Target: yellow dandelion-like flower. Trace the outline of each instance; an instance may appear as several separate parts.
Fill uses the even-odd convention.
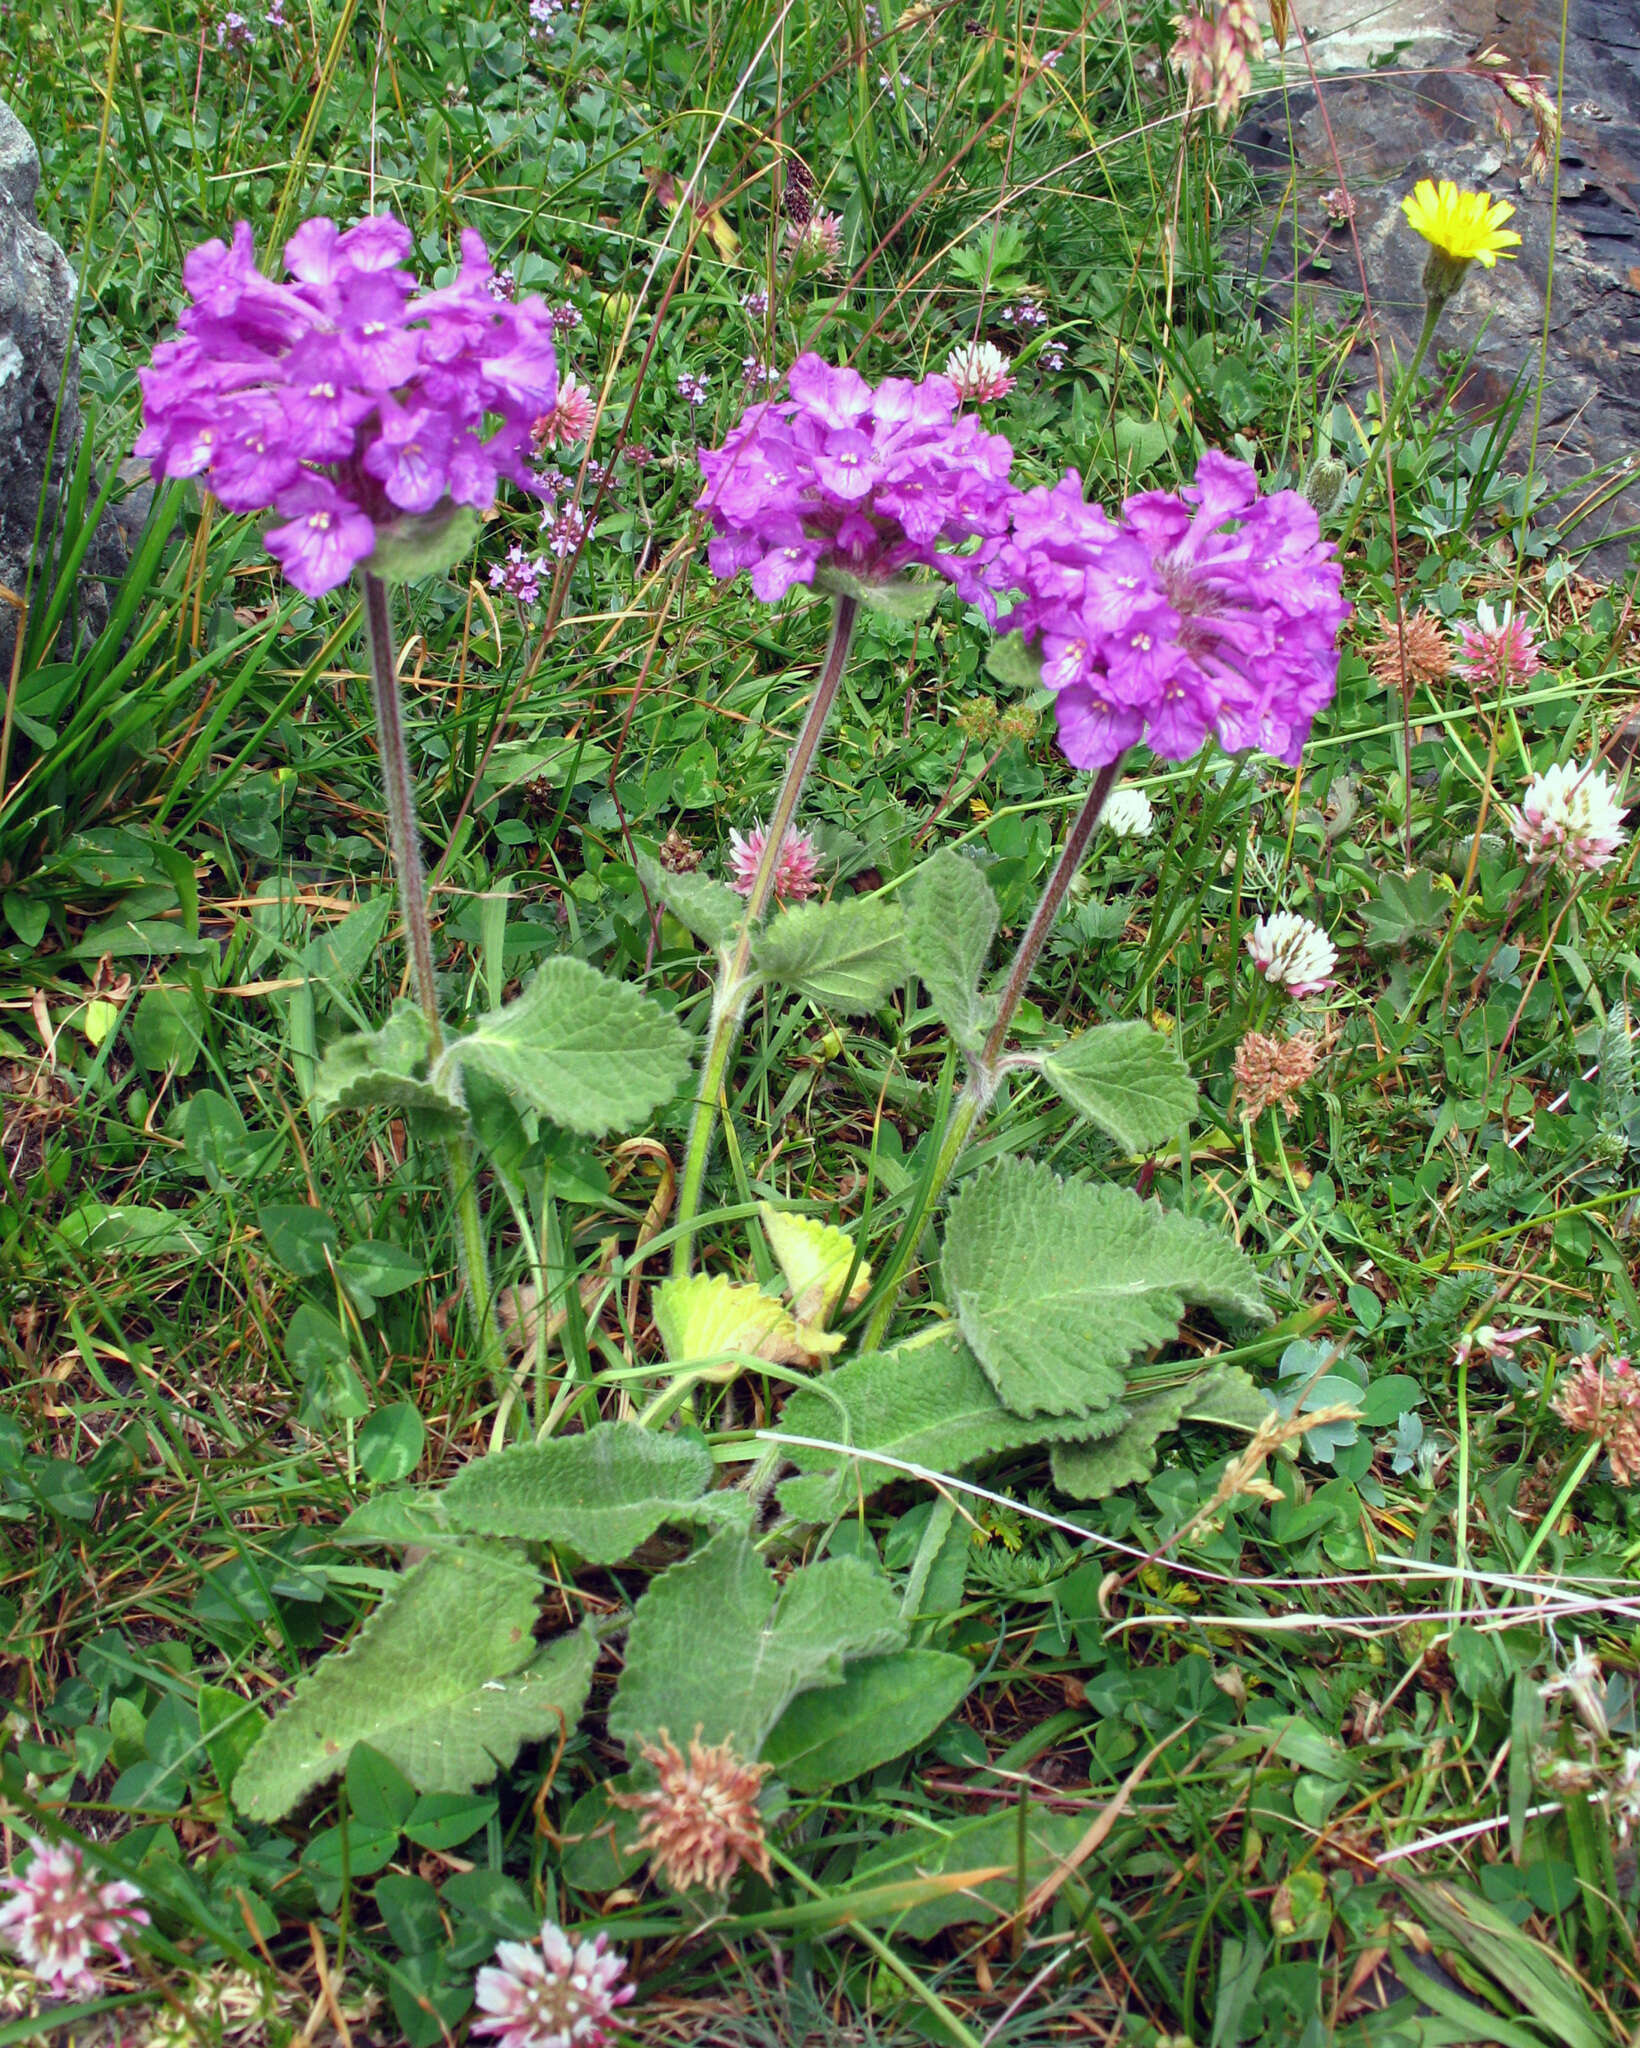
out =
[[[1436,250],[1460,265],[1476,261],[1491,269],[1500,255],[1511,260],[1522,236],[1502,226],[1516,211],[1510,203],[1493,200],[1488,193],[1463,190],[1450,180],[1433,181],[1425,178],[1403,202],[1403,211],[1410,226]]]

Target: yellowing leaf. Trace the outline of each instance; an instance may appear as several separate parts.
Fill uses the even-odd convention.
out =
[[[79,1025],[90,1046],[95,1049],[99,1047],[118,1023],[120,1012],[117,1005],[101,999],[92,999],[85,1006]]]
[[[694,1275],[669,1278],[654,1291],[653,1316],[672,1364],[716,1363],[727,1379],[739,1366],[725,1354],[749,1355],[778,1363],[800,1363],[811,1353],[802,1331],[783,1305],[754,1286],[733,1281],[725,1275]]]
[[[760,1218],[774,1254],[790,1289],[792,1316],[823,1331],[837,1309],[854,1260],[854,1245],[845,1232],[818,1219],[777,1210],[767,1202],[760,1204]],[[864,1299],[871,1277],[870,1265],[861,1261],[844,1305],[851,1310]]]

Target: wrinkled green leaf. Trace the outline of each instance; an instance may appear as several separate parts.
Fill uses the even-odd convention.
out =
[[[565,956],[546,961],[517,1000],[480,1019],[471,1032],[449,1044],[439,1064],[439,1077],[464,1068],[479,1068],[518,1102],[529,1105],[564,1128],[590,1136],[639,1128],[658,1104],[672,1097],[688,1073],[688,1039],[673,1017],[637,989],[604,976],[580,960]]]
[[[418,1006],[405,998],[397,1001],[386,1023],[376,1032],[350,1034],[327,1046],[312,1089],[311,1110],[317,1119],[344,1109],[384,1108],[417,1117],[426,1135],[455,1135],[466,1127],[466,1112],[453,1081],[432,1079],[427,1072],[431,1045],[429,1026]]]
[[[1145,1151],[1173,1136],[1191,1119],[1197,1104],[1197,1088],[1170,1040],[1144,1022],[1132,1021],[1101,1025],[1079,1035],[1033,1062],[1063,1100],[1127,1152]]]
[[[1118,1402],[1129,1357],[1174,1338],[1188,1301],[1251,1319],[1268,1320],[1256,1271],[1234,1244],[1219,1231],[1113,1186],[1061,1180],[1046,1165],[1006,1158],[970,1177],[952,1206],[942,1261],[945,1286],[965,1337],[1004,1404],[1017,1415],[1092,1415]]]
[[[779,914],[757,934],[752,953],[758,971],[821,1004],[849,1015],[876,1010],[906,977],[904,918],[898,904],[867,897],[851,897],[828,902],[798,905]]]
[[[1061,1491],[1080,1501],[1100,1500],[1121,1487],[1147,1479],[1155,1469],[1157,1440],[1177,1424],[1188,1407],[1192,1389],[1187,1386],[1138,1397],[1126,1393],[1123,1403],[1127,1418],[1117,1432],[1099,1440],[1055,1444],[1051,1457],[1053,1480]]]
[[[646,890],[663,903],[668,911],[698,939],[713,948],[729,944],[737,932],[748,908],[744,899],[724,883],[696,872],[673,873],[649,855],[639,854],[635,865]]]
[[[589,1631],[559,1636],[538,1654],[532,1633],[541,1581],[536,1570],[501,1552],[471,1548],[439,1551],[407,1571],[345,1650],[327,1655],[299,1681],[292,1701],[271,1723],[233,1780],[234,1803],[250,1819],[275,1820],[287,1813],[308,1793],[344,1770],[356,1744],[366,1742],[397,1766],[419,1791],[469,1791],[512,1762],[523,1742],[548,1735],[579,1718],[597,1649]]]
[[[1065,1436],[1093,1434],[1089,1419],[1020,1418],[1006,1410],[957,1331],[943,1326],[887,1352],[851,1359],[813,1388],[801,1388],[788,1397],[776,1424],[778,1431],[879,1452],[930,1471],[957,1474],[996,1454]],[[781,1505],[799,1521],[824,1522],[869,1498],[902,1476],[891,1466],[810,1448],[789,1447],[787,1454],[802,1474],[780,1488]],[[1120,1408],[1105,1411],[1111,1427],[1119,1426]]]
[[[1000,916],[997,900],[976,862],[950,848],[943,848],[919,869],[906,896],[906,933],[909,962],[924,986],[933,1007],[963,1050],[978,1050],[995,1013],[994,1001],[983,996],[979,989]]]
[[[849,1782],[920,1745],[935,1732],[960,1703],[974,1681],[974,1668],[966,1657],[929,1649],[908,1649],[851,1663],[840,1684],[801,1695],[787,1708],[764,1745],[763,1757],[795,1792],[811,1793]]]
[[[725,1529],[689,1558],[657,1576],[635,1610],[627,1641],[623,1675],[609,1714],[609,1731],[628,1746],[629,1755],[664,1729],[683,1743],[699,1728],[706,1743],[730,1740],[742,1756],[753,1759],[792,1698],[813,1688],[838,1684],[848,1659],[897,1649],[905,1635],[895,1592],[887,1580],[854,1558],[829,1559],[797,1569],[779,1586],[745,1535]]]
[[[634,1422],[600,1422],[584,1434],[513,1446],[470,1462],[446,1486],[440,1499],[452,1527],[480,1534],[567,1545],[592,1563],[619,1563],[666,1522],[694,1519],[695,1504],[712,1482],[711,1454],[697,1438],[645,1429]]]

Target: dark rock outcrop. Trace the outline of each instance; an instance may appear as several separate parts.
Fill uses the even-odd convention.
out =
[[[47,545],[55,531],[60,487],[77,457],[81,427],[73,330],[76,279],[65,254],[39,224],[34,206],[41,168],[33,141],[8,107],[0,101],[0,687],[10,672],[20,602],[28,585],[37,521]],[[122,552],[113,520],[106,520],[88,556],[88,573],[81,592],[82,616],[94,627],[105,614],[105,599],[97,577],[118,574]],[[42,595],[37,579],[29,597],[37,603]]]
[[[1402,65],[1330,76],[1258,102],[1236,139],[1258,172],[1285,189],[1298,166],[1298,224],[1295,246],[1290,199],[1267,260],[1266,280],[1296,275],[1312,303],[1358,299],[1364,286],[1387,368],[1409,357],[1422,316],[1421,275],[1424,246],[1403,224],[1399,202],[1420,178],[1448,178],[1513,202],[1522,239],[1518,260],[1471,271],[1438,330],[1438,349],[1472,351],[1457,404],[1475,418],[1492,416],[1520,385],[1528,395],[1511,447],[1512,468],[1522,467],[1531,442],[1540,360],[1545,364],[1536,463],[1552,490],[1538,518],[1552,522],[1607,575],[1623,573],[1630,535],[1640,532],[1640,433],[1640,23],[1631,0],[1572,0],[1565,58],[1564,127],[1559,153],[1558,209],[1552,158],[1546,175],[1533,175],[1534,120],[1498,82],[1534,76],[1554,99],[1559,66],[1559,0],[1432,0],[1427,7],[1397,10],[1414,32],[1401,47]],[[1347,229],[1329,228],[1322,196],[1340,183],[1354,202],[1361,268]],[[1475,63],[1488,50],[1508,58],[1503,68]],[[1550,307],[1544,358],[1545,299]]]

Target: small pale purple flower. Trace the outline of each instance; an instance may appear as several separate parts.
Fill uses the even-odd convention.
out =
[[[548,550],[558,558],[564,559],[575,554],[590,536],[593,529],[592,525],[575,506],[566,506],[555,514],[546,530]]]
[[[408,229],[381,214],[343,231],[323,216],[303,223],[286,243],[283,281],[259,272],[250,227],[240,222],[229,245],[210,241],[188,255],[183,274],[192,302],[179,317],[179,338],[161,343],[142,375],[145,424],[135,448],[163,476],[198,475],[231,511],[276,513],[267,544],[291,581],[310,596],[334,587],[374,553],[379,529],[458,506],[487,510],[502,477],[535,491],[528,459],[530,422],[556,404],[558,385],[551,318],[540,299],[509,300],[499,287],[480,237],[463,234],[461,266],[452,284],[424,292],[405,265],[413,247]]]
[[[559,338],[578,329],[583,323],[583,317],[579,309],[571,303],[566,302],[547,309],[554,337]]]
[[[957,390],[945,376],[914,383],[892,378],[873,388],[856,372],[807,353],[788,372],[788,399],[751,404],[719,449],[700,451],[705,487],[698,504],[710,513],[718,534],[708,550],[712,569],[722,580],[749,570],[755,596],[776,603],[794,583],[812,584],[822,565],[870,582],[886,581],[914,562],[946,574],[970,602],[991,603],[981,572],[1009,530],[1011,445],[972,417],[957,418]]]
[[[505,562],[491,565],[488,578],[490,588],[513,596],[524,609],[532,609],[539,600],[541,580],[550,574],[549,566],[541,556],[527,556],[521,545],[514,543],[509,549]]]
[[[216,25],[215,36],[218,47],[231,52],[238,52],[250,49],[254,45],[255,33],[253,26],[244,15],[235,10],[228,10]]]
[[[494,1963],[477,1972],[475,1996],[484,2016],[472,2023],[472,2033],[495,2035],[497,2048],[605,2048],[615,2035],[617,2009],[633,1999],[635,1987],[622,1981],[627,1969],[624,1957],[607,1949],[605,1934],[577,1943],[552,1921],[545,1921],[538,1945],[509,1942],[498,1943]]]
[[[761,286],[756,286],[741,295],[741,306],[753,322],[761,322],[766,318],[769,308],[769,297],[767,289]]]
[[[741,370],[742,383],[750,393],[766,393],[778,385],[781,374],[775,367],[753,353],[743,358]]]
[[[704,377],[686,370],[679,373],[676,387],[679,396],[692,410],[708,402],[710,395],[710,385]]]
[[[147,1924],[148,1914],[135,1903],[142,1897],[137,1887],[125,1881],[99,1882],[87,1872],[81,1852],[70,1844],[50,1845],[32,1840],[30,1866],[21,1874],[0,1875],[0,1889],[12,1894],[0,1908],[0,1938],[14,1948],[49,1994],[58,1997],[92,1997],[102,1988],[93,1952],[101,1948],[127,1968],[131,1962],[121,1942],[132,1926]]]

